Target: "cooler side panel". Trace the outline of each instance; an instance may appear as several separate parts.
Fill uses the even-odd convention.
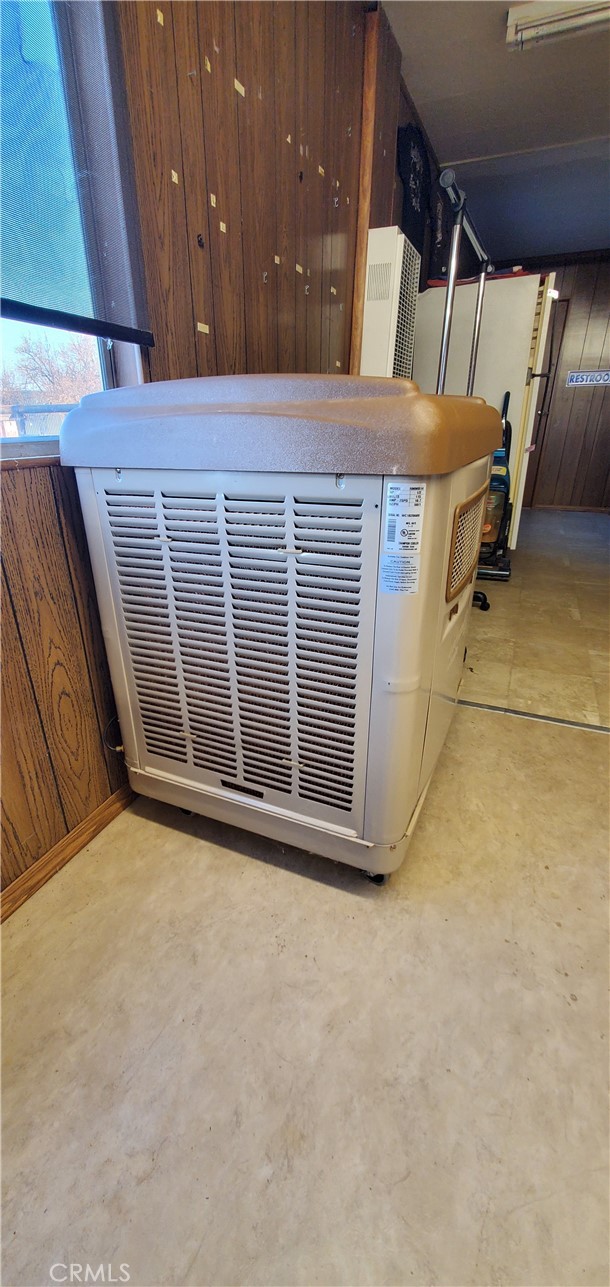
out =
[[[385,478],[377,596],[364,838],[377,844],[396,844],[404,834],[416,805],[432,678],[440,593],[443,578],[450,482],[446,477],[424,478]],[[401,496],[415,513],[402,522]],[[409,498],[423,498],[423,514],[419,516]]]

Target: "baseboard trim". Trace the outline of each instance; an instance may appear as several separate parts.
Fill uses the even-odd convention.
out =
[[[120,788],[6,888],[2,893],[0,918],[3,922],[65,865],[115,817],[129,805],[135,797],[128,784]]]

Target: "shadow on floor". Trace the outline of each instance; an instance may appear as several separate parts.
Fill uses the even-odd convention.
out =
[[[360,870],[347,865],[236,827],[197,814],[187,815],[179,807],[138,796],[130,811],[139,818],[152,820],[174,832],[183,832],[185,836],[195,837],[208,845],[263,862],[325,886],[336,888],[364,899],[377,899],[383,896],[387,886],[378,886],[366,878]]]

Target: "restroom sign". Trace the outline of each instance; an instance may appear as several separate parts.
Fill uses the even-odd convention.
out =
[[[610,370],[595,370],[591,371],[570,371],[567,376],[566,387],[575,386],[606,386],[610,385]]]

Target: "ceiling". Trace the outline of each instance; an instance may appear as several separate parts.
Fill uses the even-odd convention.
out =
[[[604,249],[610,245],[610,33],[581,34],[512,51],[506,44],[507,0],[385,0],[384,7],[402,52],[402,74],[440,163],[455,169],[458,184],[466,193],[469,210],[493,261],[504,263]]]

